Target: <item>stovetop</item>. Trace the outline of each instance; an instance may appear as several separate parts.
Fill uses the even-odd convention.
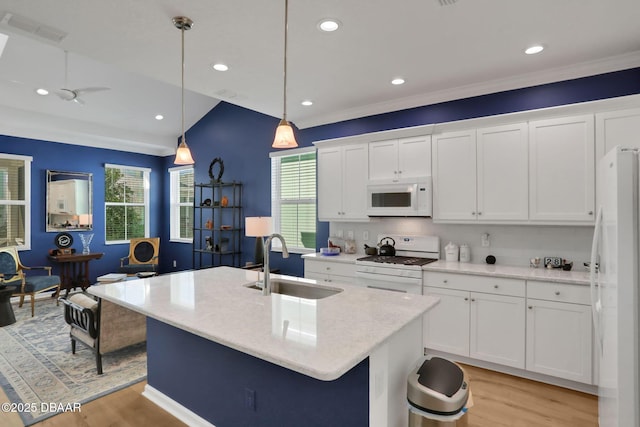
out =
[[[375,255],[356,259],[361,262],[384,263],[389,264],[395,264],[409,266],[421,266],[437,261],[437,259],[429,258],[418,257],[402,256],[388,256]]]

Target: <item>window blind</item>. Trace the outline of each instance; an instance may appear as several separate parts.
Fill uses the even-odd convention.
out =
[[[149,169],[112,165],[105,165],[105,230],[106,242],[115,242],[126,241],[132,238],[141,237],[147,237],[148,231],[148,191]]]

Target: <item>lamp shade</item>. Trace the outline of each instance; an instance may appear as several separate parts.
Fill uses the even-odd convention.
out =
[[[183,140],[180,144],[176,152],[176,156],[173,164],[182,165],[190,165],[195,163],[192,157],[191,152],[189,148]]]
[[[293,129],[288,121],[282,118],[276,130],[274,141],[272,145],[273,148],[294,148],[298,146],[294,134]]]
[[[245,235],[249,237],[259,237],[268,236],[272,234],[272,217],[245,217]]]

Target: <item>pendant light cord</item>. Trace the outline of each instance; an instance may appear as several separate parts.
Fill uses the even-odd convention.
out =
[[[183,24],[181,28],[181,39],[182,61],[182,80],[181,78],[182,96],[182,142],[185,143],[185,104],[184,95],[185,91],[184,86],[185,86],[184,82],[185,66],[185,52],[184,43],[185,29]]]
[[[286,101],[287,89],[287,61],[288,39],[287,35],[288,31],[288,0],[285,0],[285,17],[284,40],[284,78],[283,101],[283,120],[287,121],[286,120],[287,114],[287,105]]]

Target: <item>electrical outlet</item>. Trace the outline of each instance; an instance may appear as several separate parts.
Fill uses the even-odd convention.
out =
[[[174,268],[177,267],[177,261],[175,260],[173,260],[173,266]]]
[[[354,238],[354,234],[353,230],[348,230],[347,233],[347,239],[353,240]]]
[[[343,230],[337,230],[336,235],[336,237],[341,238],[343,238],[344,235]]]
[[[255,391],[248,388],[245,388],[245,401],[247,409],[251,410],[256,411],[256,395]]]
[[[489,247],[490,245],[489,235],[488,233],[484,233],[481,237],[481,243],[482,247]]]
[[[369,233],[366,229],[364,232],[363,230],[363,239],[364,241],[368,241],[369,239]]]

